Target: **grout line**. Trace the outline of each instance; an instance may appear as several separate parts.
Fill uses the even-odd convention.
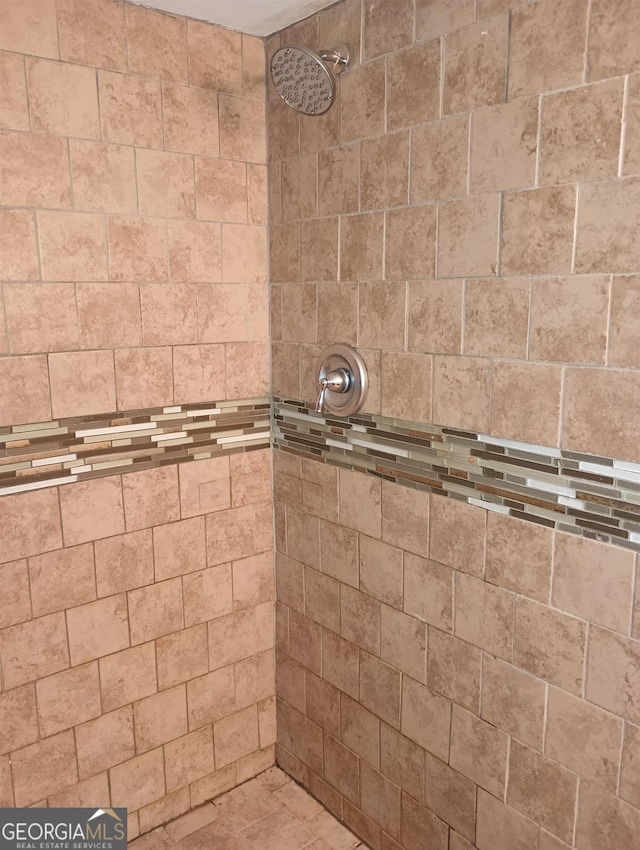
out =
[[[541,162],[542,136],[542,124],[544,100],[544,94],[540,94],[538,100],[538,118],[536,144],[536,157],[534,179],[534,187],[539,187]]]
[[[619,149],[618,178],[624,177],[625,154],[627,123],[628,118],[630,77],[628,75],[624,78],[623,99],[621,121],[621,128]]]
[[[612,312],[613,292],[614,276],[609,274],[608,292],[607,315],[605,333],[605,347],[604,366],[609,365],[611,336],[612,332],[611,320]]]
[[[576,274],[576,263],[578,239],[579,217],[580,196],[581,184],[576,182],[575,201],[575,209],[574,220],[573,237],[572,252],[570,272],[571,276]]]
[[[588,0],[586,20],[585,43],[583,69],[583,80],[585,84],[588,82],[589,72],[589,60],[590,42],[591,20],[592,16],[593,0]]]

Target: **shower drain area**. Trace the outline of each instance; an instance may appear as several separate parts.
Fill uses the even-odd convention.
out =
[[[370,850],[366,846],[299,785],[276,766],[202,806],[130,843],[131,850],[261,850]]]

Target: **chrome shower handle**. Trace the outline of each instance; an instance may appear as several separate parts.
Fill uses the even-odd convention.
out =
[[[319,380],[321,388],[316,407],[316,412],[323,412],[324,400],[326,392],[330,391],[338,393],[343,393],[347,392],[351,384],[351,378],[349,373],[344,369],[338,368],[330,372],[324,377]]]

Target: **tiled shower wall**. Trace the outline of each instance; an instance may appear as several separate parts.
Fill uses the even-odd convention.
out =
[[[640,242],[640,19],[636,0],[565,0],[516,3],[511,0],[347,0],[272,38],[268,48],[297,43],[316,49],[351,42],[352,66],[339,81],[337,101],[324,117],[300,116],[269,93],[273,395],[315,402],[314,362],[324,346],[339,341],[359,346],[370,370],[369,413],[627,461],[640,461]],[[351,470],[276,450],[278,756],[281,763],[377,850],[538,850],[636,848],[640,839],[640,618],[637,554]]]
[[[264,50],[260,39],[109,0],[4,0],[0,5],[0,410],[0,470],[28,445],[5,427],[53,421],[65,434],[67,418],[104,419],[116,427],[130,425],[148,409],[229,399],[254,399],[268,393],[267,221]],[[122,475],[102,470],[93,480],[0,497],[0,805],[92,805],[100,801],[129,807],[131,838],[267,767],[274,759],[272,520],[269,449],[176,464],[154,449],[139,470]],[[38,433],[32,434],[39,470],[55,478],[66,449],[38,452]],[[92,443],[92,450],[110,452],[110,436]],[[34,469],[17,470],[13,491]]]

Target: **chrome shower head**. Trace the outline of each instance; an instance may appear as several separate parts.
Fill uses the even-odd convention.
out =
[[[306,48],[298,46],[283,47],[276,51],[271,62],[271,74],[278,94],[289,106],[305,114],[318,115],[327,111],[331,106],[335,93],[335,84],[332,74],[337,75],[345,69],[349,60],[349,45],[342,44],[332,51],[321,51],[319,55]],[[326,66],[331,67],[331,73]]]

